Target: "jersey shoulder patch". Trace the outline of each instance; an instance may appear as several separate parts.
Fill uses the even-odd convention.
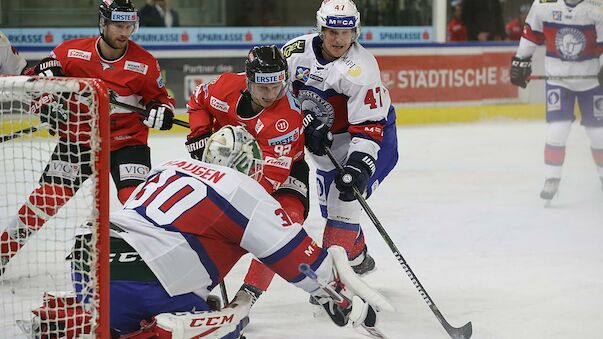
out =
[[[289,58],[293,53],[303,53],[305,49],[306,40],[297,40],[283,47],[282,52],[283,50],[283,55],[285,58]]]

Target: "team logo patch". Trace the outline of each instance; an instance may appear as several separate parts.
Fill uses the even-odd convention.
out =
[[[100,64],[101,66],[103,71],[108,70],[113,70],[113,66],[112,65],[101,61]]]
[[[562,60],[572,61],[578,59],[586,47],[586,37],[584,33],[580,30],[576,28],[572,27],[563,27],[556,32],[555,39],[555,44],[556,48],[561,55]]]
[[[126,61],[124,65],[124,69],[130,71],[136,72],[141,74],[146,75],[146,74],[148,70],[148,65],[142,63],[131,61]]]
[[[299,66],[296,68],[295,75],[296,79],[300,80],[305,83],[308,79],[310,73],[310,69],[306,67]]]
[[[227,103],[212,96],[210,99],[210,106],[220,111],[224,112],[228,112],[229,110],[229,106]]]
[[[552,14],[553,20],[557,21],[561,21],[562,19],[562,12],[560,11],[553,11]]]
[[[47,173],[48,176],[57,177],[66,179],[74,181],[78,177],[80,170],[80,166],[76,164],[73,164],[69,162],[57,160],[54,160],[49,163],[49,167]]]
[[[335,117],[334,109],[333,105],[320,95],[325,93],[320,93],[320,94],[310,90],[300,90],[298,96],[303,111],[310,111],[318,118],[323,122],[325,122],[329,127],[333,125]]]
[[[264,126],[263,122],[259,119],[257,121],[254,129],[255,129],[256,134],[260,132],[264,127]]]
[[[599,95],[595,95],[594,97],[593,95],[593,101],[594,117],[598,120],[602,120],[603,118],[603,96]]]
[[[284,119],[280,119],[276,122],[275,126],[278,132],[285,132],[289,127],[289,123]]]
[[[119,167],[119,171],[120,181],[129,180],[138,180],[142,181],[146,180],[146,177],[149,172],[149,167],[139,164],[121,164]]]
[[[285,58],[289,58],[293,53],[303,53],[305,49],[305,40],[297,40],[283,47],[282,52],[283,50],[283,55]]]
[[[157,79],[156,80],[156,81],[158,88],[162,88],[166,85],[165,84],[161,75],[159,75]]]
[[[91,58],[91,52],[81,50],[73,49],[69,49],[68,52],[67,57],[70,58],[75,58],[79,59],[88,60],[88,62]]]
[[[547,111],[557,111],[561,109],[561,102],[560,89],[558,88],[554,88],[556,89],[551,89],[547,91]]]

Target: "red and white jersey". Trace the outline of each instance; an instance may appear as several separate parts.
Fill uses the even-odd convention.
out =
[[[300,224],[292,223],[280,204],[253,179],[231,168],[205,163],[192,159],[167,161],[151,171],[146,183],[140,185],[133,193],[122,209],[111,214],[110,221],[119,227],[112,227],[112,236],[122,238],[138,252],[169,294],[173,296],[192,292],[206,299],[211,290],[219,283],[241,257],[249,251],[283,278],[308,292],[313,292],[319,286],[298,271],[299,264],[307,263],[315,270],[323,281],[333,281],[332,262],[327,251],[319,247],[306,233]]]
[[[346,134],[354,139],[352,143],[348,142],[346,147],[334,149],[334,152],[350,154],[354,151],[360,151],[372,155],[376,160],[391,102],[388,89],[382,84],[379,67],[374,56],[358,43],[353,43],[347,53],[337,60],[329,62],[321,58],[320,46],[321,41],[317,34],[308,34],[289,41],[283,48],[283,55],[287,58],[291,83],[294,93],[298,98],[304,111],[310,111],[329,126],[337,141],[339,134]]]
[[[84,38],[65,41],[52,51],[51,56],[59,60],[66,76],[71,77],[101,78],[110,89],[116,93],[119,101],[132,105],[144,108],[149,101],[159,101],[173,107],[175,102],[168,94],[160,72],[159,64],[153,56],[133,41],[129,41],[126,53],[117,60],[106,60],[100,55],[97,44],[99,38]],[[113,107],[111,114],[111,151],[119,149],[125,146],[146,144],[148,137],[148,127],[142,123],[141,115],[119,107]]]
[[[284,96],[269,107],[264,109],[254,116],[249,118],[243,118],[236,112],[243,93],[247,88],[245,74],[224,73],[216,79],[208,83],[199,85],[195,90],[187,105],[191,130],[190,137],[211,133],[226,125],[242,125],[256,139],[262,150],[263,154],[264,164],[262,184],[271,195],[289,176],[293,162],[303,158],[304,154],[304,144],[302,123],[303,119],[298,102],[288,90]]]
[[[537,45],[545,45],[546,49],[545,66],[545,71],[548,76],[581,75],[596,75],[603,63],[603,0],[586,0],[574,6],[567,5],[563,0],[535,0],[532,5],[528,14],[522,37],[516,55],[521,58],[532,56]],[[572,90],[581,91],[588,90],[599,85],[596,79],[580,80],[549,81],[549,83],[565,87]]]
[[[26,66],[27,62],[23,57],[19,55],[15,48],[11,45],[8,39],[4,33],[0,32],[0,74],[16,75],[20,75],[23,70]]]

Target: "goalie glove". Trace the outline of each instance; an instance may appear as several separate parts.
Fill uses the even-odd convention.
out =
[[[161,130],[168,130],[172,128],[173,124],[174,114],[171,106],[167,104],[155,101],[149,102],[146,107],[146,117],[143,121],[144,124],[150,128],[153,128]]]
[[[344,299],[341,301],[336,301],[325,291],[321,289],[311,295],[325,310],[335,324],[339,326],[344,326],[351,321],[353,327],[362,326],[371,328],[376,326],[379,311],[383,310],[394,311],[394,307],[380,294],[370,287],[355,274],[349,264],[345,250],[339,246],[332,246],[327,250],[331,255],[335,279],[328,284]]]

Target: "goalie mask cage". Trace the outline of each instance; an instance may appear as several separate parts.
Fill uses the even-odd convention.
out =
[[[107,89],[102,81],[95,79],[63,78],[47,78],[20,76],[0,76],[0,189],[0,232],[10,234],[18,240],[19,248],[9,254],[10,260],[6,260],[6,253],[0,253],[0,338],[109,338],[109,233],[108,229],[109,155],[109,101]],[[56,201],[65,200],[57,191],[40,190],[41,176],[45,169],[55,177],[67,178],[72,182],[83,181],[72,198],[55,212],[51,211]],[[67,113],[67,119],[58,124],[52,119],[40,119],[40,108],[49,101]],[[65,157],[74,159],[71,164],[63,159],[50,159],[55,148]],[[72,283],[72,275],[85,276],[84,283]],[[82,175],[82,166],[88,166],[92,169],[89,178]],[[85,239],[85,245],[74,251],[76,239]],[[11,248],[2,237],[0,245],[10,253]],[[74,149],[87,155],[73,155]],[[59,179],[60,186],[70,186]]]

